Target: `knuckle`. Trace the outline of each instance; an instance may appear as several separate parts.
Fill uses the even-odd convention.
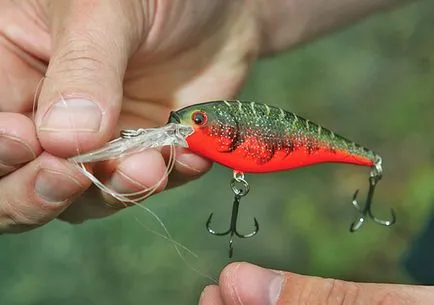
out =
[[[25,225],[20,223],[13,217],[9,215],[0,215],[0,233],[13,233],[20,232],[28,230],[27,227],[29,227],[29,225]]]
[[[303,304],[316,305],[333,305],[331,304],[353,305],[358,304],[360,286],[358,284],[334,279],[311,277],[313,278],[307,278],[303,285],[299,285],[297,290],[293,291],[294,295],[292,297],[294,304],[305,305]]]
[[[388,291],[386,292],[381,294],[375,298],[373,304],[378,305],[406,305],[417,304],[417,301],[412,298],[411,296],[407,295],[403,295],[397,292],[394,292]]]
[[[18,232],[27,231],[35,228],[45,224],[51,220],[50,214],[43,211],[39,213],[32,212],[30,209],[26,210],[23,205],[12,201],[8,201],[3,199],[0,203],[0,232]]]
[[[18,166],[14,165],[9,165],[2,162],[2,160],[0,160],[0,177],[4,176],[12,172],[18,168]]]
[[[51,66],[49,71],[51,75],[56,74],[67,74],[69,78],[78,78],[74,81],[80,80],[83,76],[83,72],[93,72],[92,75],[96,71],[112,72],[115,68],[115,64],[108,59],[113,57],[114,48],[110,47],[109,38],[104,35],[93,30],[93,33],[88,33],[84,34],[77,32],[67,33],[68,40],[57,50],[52,60],[57,63]],[[93,37],[98,37],[98,39],[93,39]]]
[[[67,74],[71,77],[74,77],[75,74],[77,78],[82,77],[82,72],[92,72],[104,69],[107,69],[107,64],[100,60],[101,56],[95,56],[95,51],[88,48],[95,49],[91,47],[87,48],[81,47],[79,43],[74,45],[66,47],[56,55],[56,59],[58,64],[55,67],[55,71],[50,71],[58,74]],[[87,49],[86,51],[82,49]]]
[[[359,291],[360,287],[357,283],[349,282],[344,281],[335,279],[324,279],[324,289],[327,296],[326,300],[327,300],[326,304],[342,304],[349,305],[356,304],[359,297]]]
[[[0,233],[9,232],[13,232],[22,226],[17,222],[17,221],[15,218],[2,211],[0,213]]]
[[[333,279],[323,279],[320,289],[322,297],[326,295],[325,301],[324,298],[315,299],[317,292],[309,294],[314,300],[313,304],[331,304],[354,305],[366,302],[366,298],[370,298],[370,304],[377,305],[406,305],[415,304],[415,302],[411,300],[411,297],[402,295],[400,293],[387,290],[383,290],[380,286],[375,294],[372,290],[371,295],[368,295],[369,291],[365,293],[361,291],[363,286],[357,283]],[[307,304],[312,304],[308,302]]]

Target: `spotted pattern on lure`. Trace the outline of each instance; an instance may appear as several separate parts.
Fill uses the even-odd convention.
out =
[[[238,171],[245,172],[267,172],[284,170],[318,163],[331,162],[349,163],[367,166],[373,166],[379,157],[374,152],[304,118],[280,108],[254,102],[232,101],[215,101],[200,104],[196,104],[171,113],[169,122],[185,124],[193,127],[195,131],[187,139],[189,149],[198,154]]]

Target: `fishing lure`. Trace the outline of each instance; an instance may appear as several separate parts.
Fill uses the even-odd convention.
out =
[[[189,150],[234,170],[234,176],[231,182],[231,187],[234,194],[234,200],[230,228],[225,232],[218,233],[211,228],[212,213],[206,223],[207,230],[214,235],[230,235],[229,248],[229,257],[233,255],[233,237],[248,238],[254,236],[259,230],[258,220],[254,218],[254,231],[248,234],[240,234],[237,229],[237,220],[240,201],[249,191],[249,185],[245,179],[244,173],[263,173],[281,171],[325,162],[346,163],[370,167],[369,187],[366,205],[362,208],[357,201],[358,190],[354,194],[352,202],[361,215],[350,227],[351,232],[358,230],[365,221],[367,216],[380,225],[391,226],[396,220],[395,211],[391,211],[391,220],[381,220],[375,217],[372,212],[372,200],[376,186],[382,177],[382,158],[372,151],[308,120],[280,108],[253,102],[231,101],[213,101],[186,107],[170,114],[169,123],[176,123],[192,127],[195,131],[186,138]]]
[[[217,232],[211,228],[213,212],[205,223],[209,233],[220,236],[229,235],[229,257],[233,256],[233,237],[249,238],[257,234],[259,227],[258,221],[254,217],[254,230],[246,235],[238,232],[237,223],[240,201],[249,193],[250,187],[244,175],[246,173],[265,173],[281,171],[327,162],[344,163],[370,167],[369,188],[365,205],[361,207],[357,200],[358,190],[354,193],[352,203],[360,215],[350,226],[350,232],[357,231],[365,222],[368,217],[380,225],[389,226],[396,222],[396,215],[392,208],[390,220],[382,220],[375,217],[372,211],[372,200],[376,186],[382,177],[382,158],[376,153],[317,124],[283,109],[259,103],[238,101],[213,101],[192,105],[170,113],[168,124],[159,128],[131,130],[123,130],[119,138],[96,150],[70,159],[74,163],[81,164],[82,171],[101,189],[123,202],[133,203],[148,197],[157,189],[157,185],[142,191],[129,194],[117,194],[105,186],[83,167],[83,163],[114,159],[132,153],[155,147],[171,146],[171,155],[164,179],[173,168],[174,160],[174,145],[187,147],[191,151],[233,170],[233,177],[229,183],[234,196],[230,226],[226,232]],[[134,198],[129,200],[128,195]]]

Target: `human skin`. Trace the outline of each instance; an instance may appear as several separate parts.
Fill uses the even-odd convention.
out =
[[[0,0],[0,233],[21,232],[38,227],[56,218],[75,223],[116,213],[120,204],[96,190],[65,158],[100,146],[119,134],[119,129],[146,127],[165,124],[170,110],[200,101],[230,98],[237,95],[252,64],[259,57],[286,50],[394,4],[392,0],[337,0],[321,1],[290,0],[214,1],[192,0],[165,1],[113,0]],[[263,304],[259,288],[269,289],[256,267],[247,268],[242,265],[230,265],[223,271],[220,285],[207,288],[201,300],[201,304]],[[164,155],[154,149],[140,155],[125,159],[115,167],[98,168],[97,176],[118,192],[136,191],[138,187],[154,185],[160,178],[165,168]],[[331,285],[329,281],[286,273],[280,304],[300,304],[310,295],[306,291],[318,291],[317,304],[326,297],[327,290],[320,287]],[[210,162],[185,150],[178,150],[175,169],[158,191],[186,183],[201,176],[211,167]],[[390,286],[393,292],[407,291],[414,300],[422,295],[429,296],[432,291],[417,287]],[[360,284],[371,289],[357,290],[357,304],[380,304],[363,297],[363,293],[383,290],[384,285]],[[352,284],[332,281],[337,300],[351,291]],[[37,103],[34,121],[32,115],[34,95],[43,76]],[[249,283],[259,295],[247,295],[242,285]],[[293,289],[307,286],[312,290]],[[291,299],[298,294],[300,299]]]
[[[225,268],[220,275],[219,284],[207,286],[203,291],[198,305],[324,305],[432,305],[434,301],[434,287],[427,286],[350,282],[327,278],[301,275],[282,271],[272,270],[246,263],[232,263]]]

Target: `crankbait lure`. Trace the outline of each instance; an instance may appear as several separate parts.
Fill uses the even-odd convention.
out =
[[[382,158],[374,152],[308,120],[280,108],[253,102],[231,101],[212,101],[186,107],[171,113],[167,125],[159,128],[155,128],[121,131],[121,137],[110,142],[102,148],[71,158],[70,161],[81,166],[82,171],[98,187],[122,202],[135,203],[153,194],[159,185],[130,194],[119,194],[104,185],[84,167],[83,163],[103,161],[120,157],[154,147],[170,146],[171,154],[165,175],[159,183],[170,173],[174,163],[174,145],[186,147],[191,151],[233,170],[234,174],[230,184],[234,197],[230,227],[226,232],[216,232],[211,228],[212,212],[206,223],[207,230],[214,235],[230,235],[229,246],[229,258],[233,253],[233,237],[248,238],[254,236],[259,230],[258,220],[254,218],[254,230],[248,234],[240,234],[237,229],[238,210],[241,199],[248,194],[250,187],[244,176],[245,173],[263,173],[280,171],[327,162],[344,163],[370,167],[369,188],[365,206],[360,206],[357,200],[358,190],[354,194],[352,202],[360,215],[351,225],[350,231],[354,232],[360,228],[368,217],[380,225],[389,226],[396,222],[395,212],[391,209],[391,220],[382,220],[375,217],[372,212],[372,200],[376,186],[382,177]]]
[[[331,162],[346,163],[371,167],[368,196],[364,209],[359,205],[356,199],[358,191],[354,194],[352,203],[360,213],[360,218],[349,227],[352,232],[358,230],[368,216],[375,222],[381,225],[389,226],[395,223],[396,217],[392,209],[392,220],[379,220],[373,214],[371,208],[375,188],[382,176],[382,158],[372,151],[310,121],[280,108],[252,102],[232,101],[214,101],[189,106],[171,113],[168,123],[175,123],[193,127],[194,132],[186,138],[189,150],[234,170],[234,177],[231,182],[231,187],[235,197],[233,207],[230,227],[226,232],[216,233],[210,226],[213,214],[209,216],[206,226],[209,232],[214,235],[230,235],[229,254],[231,258],[233,250],[233,235],[243,238],[253,237],[259,230],[258,220],[254,219],[255,230],[249,234],[239,234],[236,226],[240,199],[249,193],[249,185],[244,177],[244,173],[263,173],[281,171],[320,163]]]

